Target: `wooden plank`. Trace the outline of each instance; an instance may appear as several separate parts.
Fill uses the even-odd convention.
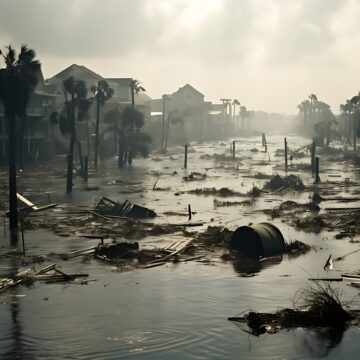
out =
[[[23,196],[21,194],[17,193],[17,199],[18,199],[22,202],[35,210],[37,208],[36,205],[29,200]]]
[[[176,255],[185,249],[192,241],[192,239],[185,241],[185,243],[178,249],[174,251],[168,255],[167,255],[163,257],[149,262],[149,264],[165,261],[169,260],[172,257]]]

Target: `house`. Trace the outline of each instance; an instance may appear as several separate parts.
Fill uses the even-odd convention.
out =
[[[37,85],[34,92],[30,97],[27,108],[27,116],[23,119],[18,119],[17,124],[17,131],[20,137],[22,125],[23,127],[23,137],[22,148],[23,160],[33,162],[39,160],[49,159],[54,152],[53,128],[49,118],[51,112],[56,102],[56,95],[50,94],[46,87],[42,72],[40,71]],[[6,163],[8,159],[8,129],[4,115],[4,107],[0,102],[0,163]],[[21,149],[21,144],[19,141],[17,148]],[[17,153],[19,160],[21,157],[18,149]]]
[[[162,113],[165,109],[165,117],[166,119],[173,114],[182,119],[178,124],[181,128],[179,132],[173,132],[172,136],[174,141],[176,142],[176,136],[181,134],[181,142],[189,140],[195,140],[202,141],[207,130],[209,119],[208,113],[211,107],[210,103],[205,101],[202,93],[189,84],[186,84],[173,93],[164,95],[161,99],[155,99],[150,102],[153,121],[155,121],[159,124],[162,124]]]

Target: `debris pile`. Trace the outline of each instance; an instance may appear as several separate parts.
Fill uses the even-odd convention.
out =
[[[200,243],[206,246],[227,247],[229,246],[230,240],[233,233],[232,231],[226,228],[218,226],[208,226],[208,228],[203,232],[198,234],[195,241],[196,243]]]
[[[264,189],[267,190],[273,191],[288,190],[292,189],[297,191],[301,191],[305,190],[305,186],[300,178],[292,174],[284,177],[279,176],[281,175],[276,175],[271,178],[270,181],[265,184]]]
[[[205,172],[204,174],[197,172],[191,172],[190,175],[183,177],[183,180],[186,181],[194,181],[205,180],[207,176]]]

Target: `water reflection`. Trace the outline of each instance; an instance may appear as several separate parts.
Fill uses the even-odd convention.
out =
[[[276,256],[265,258],[248,258],[240,256],[237,257],[232,260],[233,269],[239,276],[244,277],[253,276],[263,270],[267,268],[281,263],[283,259],[283,255],[278,255],[280,256]]]
[[[20,312],[21,309],[19,299],[17,296],[18,294],[19,288],[15,287],[12,291],[11,299],[9,305],[9,309],[11,317],[11,322],[9,326],[7,337],[7,345],[8,349],[5,353],[1,355],[1,359],[7,360],[20,359],[27,359],[31,360],[35,358],[32,352],[33,349],[26,345],[25,341],[26,335],[24,335]],[[13,258],[10,263],[10,270],[11,274],[17,273],[19,269],[17,259]]]
[[[300,343],[300,347],[302,348],[302,352],[306,352],[309,356],[316,357],[326,357],[330,352],[333,349],[341,343],[346,327],[344,326],[338,326],[340,327],[326,328],[320,328],[312,330],[306,330],[301,342]]]

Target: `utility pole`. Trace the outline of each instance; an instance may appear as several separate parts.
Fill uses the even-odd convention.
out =
[[[164,148],[165,138],[165,120],[166,100],[167,96],[164,94],[162,97],[162,106],[163,104],[162,113],[162,131],[161,146],[161,150],[165,149]]]

